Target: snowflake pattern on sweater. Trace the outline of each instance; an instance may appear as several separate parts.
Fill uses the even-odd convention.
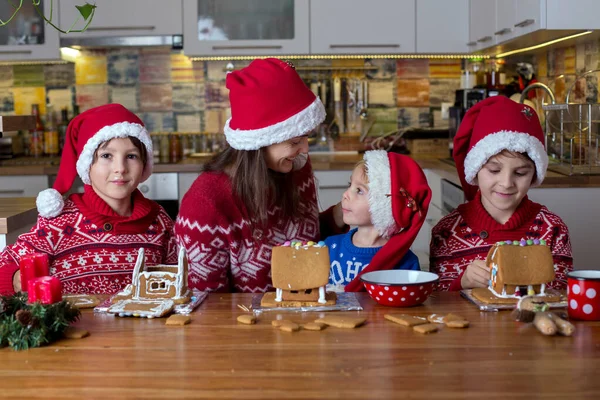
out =
[[[59,278],[63,286],[63,293],[82,294],[112,294],[122,289],[130,282],[139,247],[145,248],[146,265],[177,264],[177,247],[173,231],[173,222],[162,207],[150,225],[145,227],[137,233],[119,233],[109,232],[98,226],[85,216],[72,200],[67,199],[62,213],[55,218],[38,217],[37,223],[29,232],[19,236],[15,244],[7,246],[0,254],[0,273],[3,281],[11,284],[2,288],[5,294],[12,293],[12,276],[18,269],[19,260],[22,256],[36,252],[47,253],[50,257],[50,274]]]
[[[237,196],[233,194],[230,177],[222,173],[204,172],[199,176],[184,197],[175,225],[175,232],[179,245],[185,247],[189,263],[189,286],[200,290],[246,292],[264,292],[272,289],[270,271],[272,246],[282,245],[285,241],[294,239],[304,241],[317,240],[320,236],[320,222],[332,221],[332,208],[319,216],[317,203],[315,183],[310,162],[294,174],[295,183],[299,188],[301,200],[296,219],[284,219],[280,208],[274,207],[269,212],[266,228],[255,227],[248,218],[245,208]]]
[[[485,220],[490,219],[489,215],[485,215],[480,202],[480,194],[477,198],[468,203],[462,205],[451,213],[443,218],[439,222],[433,229],[430,250],[430,263],[431,271],[438,274],[440,278],[437,290],[462,290],[461,279],[467,266],[475,260],[485,260],[490,248],[498,241],[528,239],[544,239],[550,246],[554,261],[555,279],[547,287],[564,290],[568,281],[566,275],[573,267],[572,252],[568,229],[560,217],[550,211],[546,207],[532,202],[525,198],[523,207],[516,211],[522,219],[515,222],[511,229],[502,229],[501,225],[497,224],[499,229],[490,229],[491,222],[485,227]]]

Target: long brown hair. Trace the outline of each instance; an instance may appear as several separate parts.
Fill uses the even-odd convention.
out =
[[[276,207],[280,208],[284,217],[294,219],[298,216],[300,198],[299,189],[295,183],[294,171],[286,174],[273,171],[268,168],[263,153],[264,149],[254,150],[236,150],[229,146],[224,150],[215,156],[204,166],[203,171],[209,172],[224,172],[231,178],[233,190],[245,206],[249,218],[254,222],[263,226],[267,224],[269,211]]]

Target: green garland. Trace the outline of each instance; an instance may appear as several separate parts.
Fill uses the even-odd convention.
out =
[[[60,338],[67,327],[73,322],[78,321],[81,312],[64,300],[50,305],[44,305],[38,302],[31,304],[27,303],[27,294],[20,292],[12,296],[0,296],[0,347],[9,346],[15,350],[23,350],[48,344]]]

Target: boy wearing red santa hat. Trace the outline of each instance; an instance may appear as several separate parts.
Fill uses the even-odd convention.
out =
[[[141,120],[120,104],[109,104],[85,111],[70,121],[57,178],[52,189],[45,190],[38,195],[37,204],[39,215],[37,223],[29,232],[19,236],[15,244],[7,246],[0,254],[0,294],[9,294],[20,289],[19,259],[34,252],[49,254],[50,274],[61,279],[64,293],[91,293],[112,294],[129,284],[139,248],[144,246],[147,265],[164,263],[173,264],[177,263],[177,248],[173,232],[173,222],[159,204],[145,198],[137,189],[138,184],[146,180],[152,173],[152,141]],[[65,202],[62,196],[70,190],[77,173],[84,184],[84,193],[71,194]]]
[[[357,227],[345,234],[330,237],[324,240],[329,249],[331,265],[330,271],[329,290],[359,291],[364,289],[359,277],[364,273],[380,270],[399,269],[420,270],[418,258],[409,250],[424,222],[431,198],[431,191],[422,170],[416,162],[408,156],[378,150],[365,152],[363,161],[356,166],[352,174],[350,185],[342,197],[342,210],[345,224]]]
[[[488,251],[497,242],[511,240],[545,241],[550,246],[555,266],[555,280],[548,285],[553,288],[562,289],[566,288],[566,273],[572,269],[571,246],[567,227],[561,219],[542,205],[533,202],[527,198],[528,188],[540,185],[545,177],[548,159],[544,146],[544,137],[538,117],[532,107],[514,102],[506,97],[495,96],[478,103],[467,112],[455,137],[453,155],[467,202],[442,219],[433,229],[430,251],[431,271],[440,275],[439,290],[456,290],[487,286],[490,274],[485,262]]]

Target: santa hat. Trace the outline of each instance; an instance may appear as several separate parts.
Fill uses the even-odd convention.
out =
[[[364,289],[359,276],[372,271],[393,269],[401,260],[409,250],[424,222],[426,217],[432,194],[423,171],[411,157],[395,153],[388,153],[382,150],[366,151],[364,157],[369,183],[369,208],[373,225],[383,237],[389,237],[388,241],[375,255],[367,267],[351,282],[345,287],[345,291],[359,291]]]
[[[253,60],[248,67],[229,73],[226,78],[226,86],[229,90],[232,117],[226,121],[224,131],[227,141],[232,148],[240,150],[254,150],[307,134],[324,121],[326,115],[324,107],[320,100],[304,83],[291,64],[275,58]]]
[[[536,170],[536,176],[532,186],[537,186],[542,183],[545,176],[548,164],[548,158],[544,145],[544,136],[540,122],[534,109],[527,105],[517,103],[503,96],[494,96],[486,99],[478,103],[468,110],[460,125],[454,140],[453,156],[467,201],[473,199],[477,191],[475,180],[477,174],[486,162],[493,156],[505,150],[521,153],[527,153],[534,163]]]
[[[75,117],[68,126],[58,174],[52,188],[40,192],[36,201],[39,214],[44,217],[49,218],[56,217],[61,213],[64,206],[62,195],[69,191],[73,183],[77,173],[84,184],[90,184],[89,171],[93,161],[96,149],[103,143],[114,138],[120,138],[135,137],[143,143],[146,149],[147,159],[143,172],[141,181],[145,181],[152,173],[152,161],[153,148],[151,139],[141,120],[134,114],[119,104],[109,104],[90,109]]]

